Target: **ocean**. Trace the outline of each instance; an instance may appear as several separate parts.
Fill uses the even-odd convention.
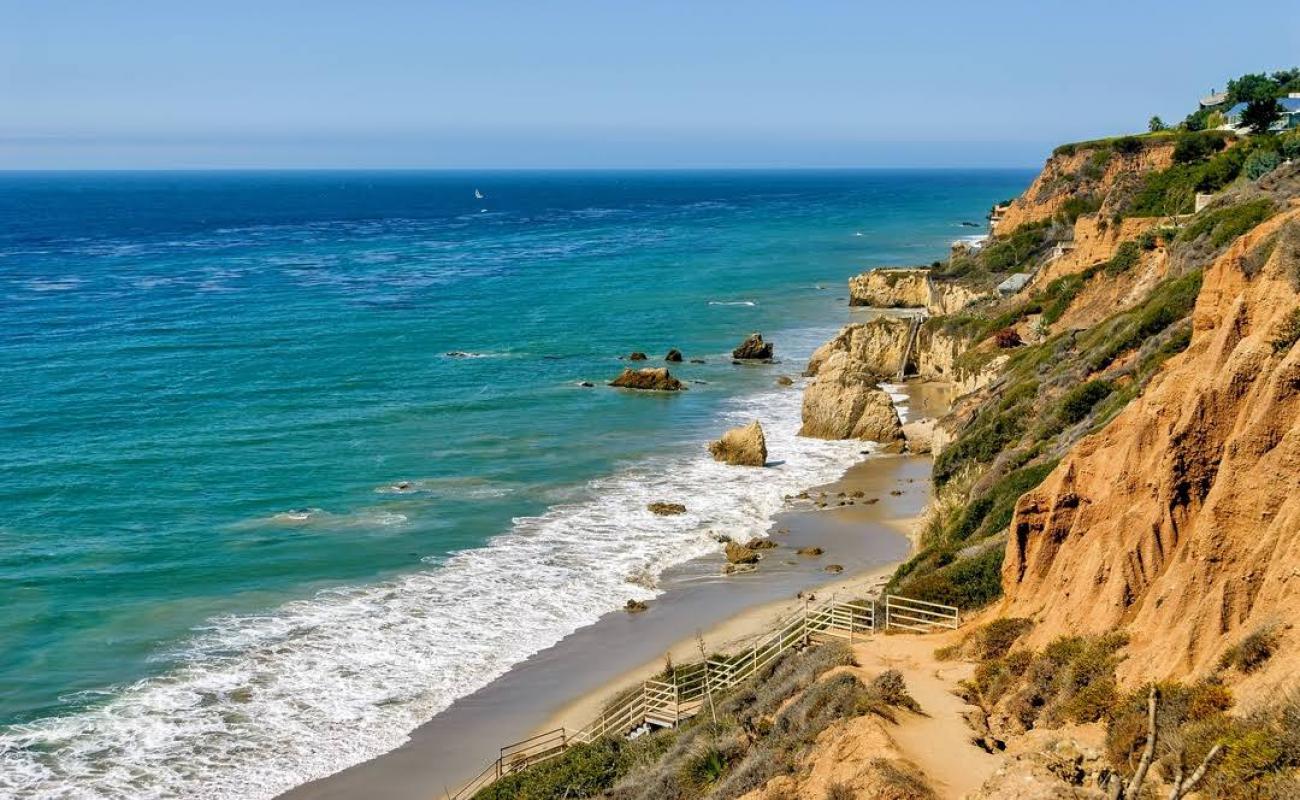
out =
[[[951,241],[981,231],[989,206],[1022,190],[1031,171],[0,173],[0,786],[0,796],[78,798],[263,798],[396,747],[411,729],[520,661],[634,598],[652,598],[660,570],[718,549],[715,534],[760,535],[786,494],[833,479],[858,458],[862,443],[798,439],[799,392],[774,385],[778,374],[798,375],[809,352],[849,318],[845,279],[869,266],[926,263],[944,256]],[[655,367],[670,347],[706,362],[669,365],[690,390],[665,396],[606,388],[636,349]],[[763,470],[718,466],[703,448],[728,425],[761,419],[773,463]],[[775,342],[778,365],[732,366],[728,351],[754,330]],[[644,508],[651,500],[685,502],[688,514],[657,518]]]

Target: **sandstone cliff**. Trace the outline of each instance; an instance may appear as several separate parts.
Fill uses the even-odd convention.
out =
[[[923,308],[933,314],[953,314],[980,298],[985,294],[955,282],[935,280],[928,268],[876,268],[849,279],[849,305],[879,308]]]
[[[1170,362],[1149,388],[1102,430],[1080,442],[1038,488],[1023,495],[1016,505],[1003,565],[1004,614],[1041,619],[1034,635],[1039,642],[1062,632],[1098,632],[1124,626],[1134,634],[1120,675],[1134,681],[1207,672],[1231,643],[1260,626],[1295,619],[1300,610],[1300,348],[1293,346],[1300,330],[1300,210],[1279,215],[1242,237],[1208,269],[1194,312],[1190,347]],[[1253,682],[1265,686],[1292,675],[1295,663],[1277,658]],[[1284,649],[1295,650],[1295,631],[1283,629]]]

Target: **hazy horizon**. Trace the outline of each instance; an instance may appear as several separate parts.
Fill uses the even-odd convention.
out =
[[[802,8],[775,2],[622,6],[570,0],[542,7],[492,1],[468,8],[399,1],[363,10],[344,2],[229,3],[200,7],[145,0],[125,6],[69,0],[37,4],[0,0],[7,24],[0,32],[0,169],[688,169],[715,168],[1034,167],[1061,142],[1142,130],[1153,113],[1174,124],[1195,107],[1197,98],[1239,73],[1289,67],[1300,47],[1300,28],[1286,3],[1268,1],[1250,7],[1185,2],[1175,12],[1138,4],[1094,3],[1083,13],[1018,2],[991,7],[952,3],[882,9],[835,1]],[[1249,16],[1251,36],[1209,36],[1241,28]]]

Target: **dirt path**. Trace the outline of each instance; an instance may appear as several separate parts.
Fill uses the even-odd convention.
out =
[[[936,661],[932,655],[935,648],[952,642],[949,636],[876,635],[870,642],[854,647],[857,660],[867,672],[877,672],[893,668],[903,673],[908,689],[924,711],[924,715],[906,713],[900,716],[898,727],[890,729],[890,735],[904,755],[926,774],[932,786],[941,798],[957,800],[976,791],[998,766],[1001,760],[971,743],[971,732],[961,715],[971,707],[952,693],[959,681],[970,676],[974,666],[968,663]]]

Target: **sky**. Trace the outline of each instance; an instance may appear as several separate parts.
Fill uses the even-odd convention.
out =
[[[1061,142],[1142,130],[1153,113],[1175,122],[1195,107],[1196,99],[1234,75],[1300,64],[1300,17],[1294,1],[1076,2],[926,2],[582,0],[367,0],[0,0],[0,169],[424,168],[1036,167]]]

